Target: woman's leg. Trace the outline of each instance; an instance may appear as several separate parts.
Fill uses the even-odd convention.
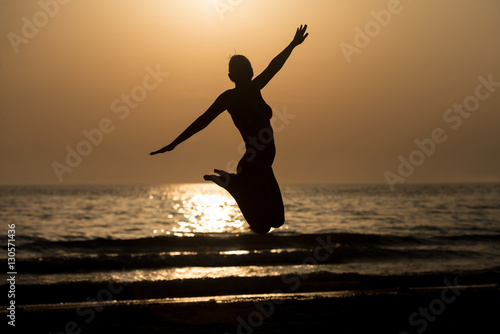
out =
[[[284,224],[284,209],[282,197],[280,189],[270,165],[259,163],[259,159],[249,160],[246,153],[237,166],[237,174],[231,174],[221,170],[213,170],[220,175],[205,175],[203,179],[212,181],[228,191],[236,201],[243,215],[253,231],[257,233],[264,234],[268,232],[271,227],[278,228]]]
[[[259,186],[261,180],[252,177],[252,175],[243,175],[231,174],[224,171],[215,169],[214,172],[220,175],[205,175],[203,179],[212,181],[223,188],[227,190],[237,203],[245,219],[253,231],[260,234],[266,234],[270,229],[269,223],[263,215],[267,210],[261,206],[261,204],[258,198],[263,196],[262,192]]]
[[[278,183],[274,175],[272,168],[269,168],[266,174],[265,185],[266,183],[268,200],[270,210],[269,211],[271,218],[270,226],[276,228],[281,227],[284,223],[285,220],[284,207],[282,196]]]

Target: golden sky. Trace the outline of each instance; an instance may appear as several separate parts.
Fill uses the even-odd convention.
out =
[[[347,183],[500,181],[500,3],[496,0],[272,0],[70,0],[13,1],[1,0],[0,8],[0,184],[122,184],[203,182],[202,176],[214,168],[225,169],[242,156],[241,139],[228,114],[223,113],[207,128],[171,152],[151,157],[148,153],[170,143],[224,91],[234,87],[227,76],[227,63],[232,53],[244,54],[249,58],[257,75],[292,40],[296,27],[306,22],[310,34],[304,43],[296,48],[282,70],[261,93],[274,110],[277,152],[274,168],[279,183]]]

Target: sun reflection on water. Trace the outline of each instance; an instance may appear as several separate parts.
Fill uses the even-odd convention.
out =
[[[135,270],[129,273],[128,279],[133,278],[134,281],[156,281],[193,279],[208,278],[239,277],[279,276],[283,271],[292,270],[298,270],[300,266],[287,266],[267,267],[263,268],[258,266],[227,266],[223,267],[192,267],[152,270]]]
[[[237,232],[245,230],[245,222],[235,201],[226,191],[212,184],[183,184],[179,185],[171,185],[161,188],[151,189],[149,199],[156,202],[156,210],[164,221],[170,225],[167,229],[154,229],[152,233],[156,235],[163,234],[168,234],[188,236],[193,233],[206,233]]]

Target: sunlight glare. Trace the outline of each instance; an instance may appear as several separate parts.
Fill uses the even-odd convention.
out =
[[[177,233],[191,233],[195,232],[200,233],[226,232],[244,229],[244,221],[234,199],[220,189],[213,185],[196,185],[185,185],[181,187],[179,196],[175,196],[178,200],[173,208],[179,213],[183,214],[184,219],[178,222],[178,226],[172,228],[172,232]]]

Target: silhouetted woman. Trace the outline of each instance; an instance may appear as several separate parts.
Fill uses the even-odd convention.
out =
[[[223,111],[228,110],[245,143],[246,152],[238,164],[236,174],[230,173],[220,170],[213,170],[219,175],[205,175],[203,179],[212,181],[227,190],[236,200],[245,218],[254,232],[264,234],[268,232],[272,227],[277,228],[284,224],[284,209],[280,189],[273,172],[272,165],[275,155],[275,148],[273,132],[270,122],[272,115],[272,109],[264,100],[260,92],[282,67],[295,47],[301,44],[308,35],[306,31],[307,25],[301,26],[297,30],[292,42],[278,55],[271,62],[263,72],[252,80],[253,76],[253,69],[248,59],[241,55],[233,55],[229,63],[229,77],[235,84],[235,88],[226,91],[220,95],[204,114],[197,119],[178,137],[170,144],[157,151],[149,153],[152,155],[173,150],[178,145],[207,126]]]

